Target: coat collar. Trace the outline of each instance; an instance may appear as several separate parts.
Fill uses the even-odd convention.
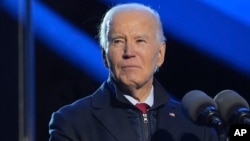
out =
[[[108,80],[104,82],[98,90],[92,95],[93,99],[93,104],[92,106],[96,108],[103,108],[112,106],[116,107],[123,106],[120,108],[131,108],[132,104],[125,98],[120,90],[111,78],[108,79]],[[170,98],[170,95],[167,94],[167,92],[155,78],[154,79],[153,83],[154,87],[154,103],[151,109],[159,108],[158,107],[168,102]]]
[[[101,91],[105,93],[112,94],[114,96],[115,94],[115,98],[119,101],[125,103],[130,103],[123,95],[123,94],[120,90],[115,83],[115,82],[110,76],[107,81],[104,82],[100,88]],[[158,81],[155,77],[153,81],[154,91],[154,97],[155,101],[154,103],[154,107],[157,107],[167,102],[168,101],[170,96],[168,95],[166,90],[164,88]]]
[[[93,112],[96,117],[107,129],[113,136],[121,141],[135,141],[137,135],[134,131],[132,126],[128,119],[123,117],[127,116],[123,110],[134,108],[135,108],[122,94],[120,90],[119,90],[111,79],[108,79],[107,81],[103,83],[99,89],[92,95],[92,105],[94,109]],[[154,87],[154,104],[151,108],[151,109],[155,109],[165,105],[168,101],[169,100],[169,96],[165,90],[155,78],[153,83]],[[160,117],[159,121],[164,121],[167,119],[161,119]]]

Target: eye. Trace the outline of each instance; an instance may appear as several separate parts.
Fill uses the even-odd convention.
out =
[[[114,42],[112,43],[116,44],[123,43],[123,41],[119,39],[116,39],[112,41]]]
[[[142,43],[147,42],[143,39],[137,39],[136,42],[138,43]]]
[[[117,39],[113,39],[111,43],[112,43],[112,45],[116,46],[120,46],[124,44],[125,41],[124,40],[120,38],[115,38]]]

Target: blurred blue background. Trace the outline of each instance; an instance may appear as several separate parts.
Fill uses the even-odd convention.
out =
[[[177,99],[181,99],[184,94],[193,89],[198,89],[202,90],[212,97],[222,90],[227,89],[233,89],[243,96],[249,103],[250,99],[250,1],[246,0],[202,0],[198,1],[174,0],[154,0],[153,2],[149,0],[135,0],[134,2],[140,2],[150,6],[159,11],[164,27],[165,34],[168,38],[166,55],[164,64],[156,76],[169,92],[173,94]],[[85,0],[32,0],[32,25],[34,29],[34,37],[35,85],[35,97],[34,106],[36,109],[36,140],[41,141],[48,140],[48,123],[52,112],[56,110],[60,107],[92,93],[107,78],[108,72],[103,63],[100,49],[97,38],[97,32],[99,24],[104,13],[113,5],[124,2],[132,2],[125,0],[116,1],[114,0],[93,0],[89,1]],[[1,113],[5,113],[0,116],[2,122],[1,133],[7,133],[0,135],[0,140],[18,140],[18,65],[18,26],[20,22],[18,20],[22,14],[20,7],[20,1],[14,0],[2,0],[0,4],[0,73]]]

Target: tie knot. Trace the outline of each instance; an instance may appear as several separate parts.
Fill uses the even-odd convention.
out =
[[[149,108],[149,105],[145,103],[138,103],[135,105],[144,115],[146,113],[148,108]]]

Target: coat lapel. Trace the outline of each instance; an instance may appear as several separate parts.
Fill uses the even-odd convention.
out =
[[[115,109],[100,109],[94,113],[97,118],[107,129],[117,140],[122,141],[136,141],[135,139],[137,138],[135,132],[133,128],[126,117],[125,117],[126,115],[121,110]]]
[[[93,112],[96,117],[105,127],[117,140],[118,141],[136,141],[137,136],[134,129],[128,119],[126,114],[123,110],[127,107],[123,104],[117,101],[115,94],[111,93],[109,89],[108,88],[108,84],[104,83],[100,88],[93,96]]]

